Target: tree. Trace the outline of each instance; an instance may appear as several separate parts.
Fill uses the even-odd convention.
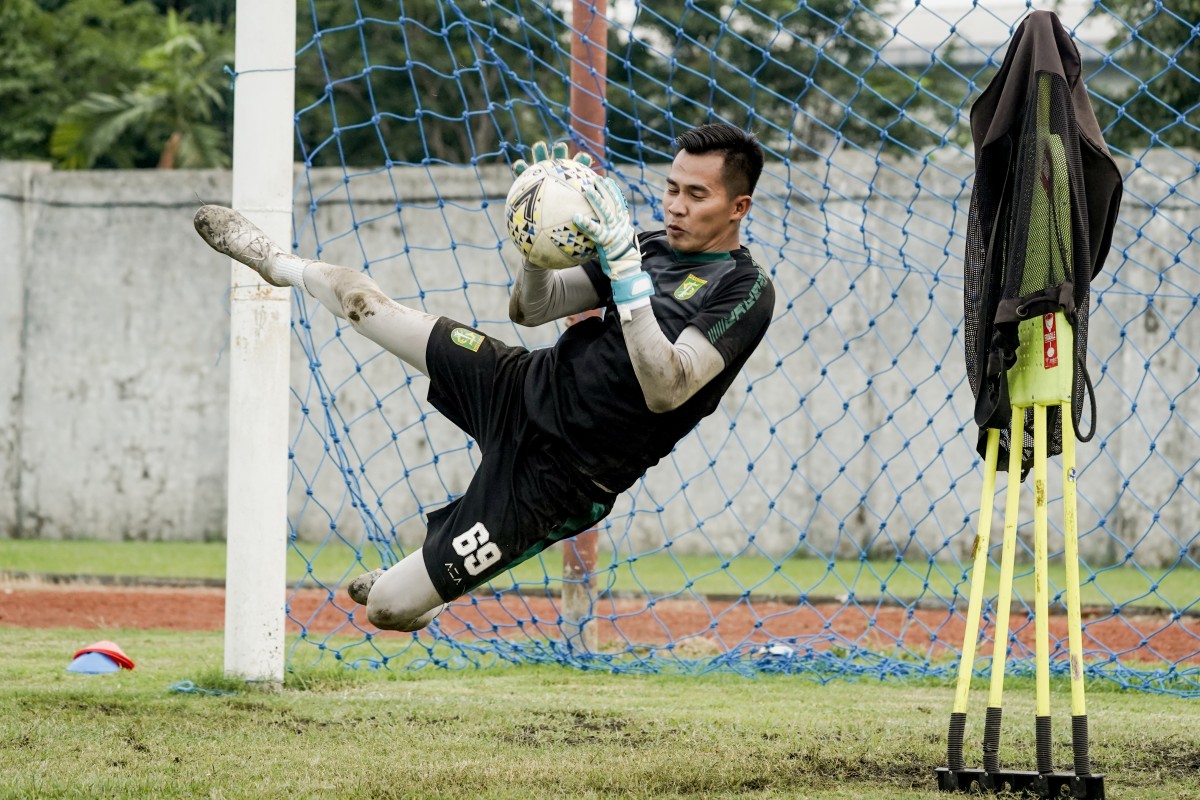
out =
[[[50,143],[51,154],[66,168],[89,168],[105,157],[119,167],[145,166],[139,160],[147,151],[157,154],[157,168],[228,166],[229,160],[228,134],[212,120],[225,106],[223,65],[232,61],[228,36],[212,23],[189,23],[172,9],[165,18],[165,41],[145,51],[138,61],[142,78],[135,86],[115,94],[94,92],[65,110],[55,126]]]
[[[1200,147],[1200,29],[1195,24],[1200,18],[1200,0],[1175,0],[1171,3],[1147,4],[1138,0],[1110,0],[1106,5],[1108,12],[1118,19],[1121,32],[1109,42],[1113,67],[1131,76],[1125,89],[1117,91],[1111,99],[1101,97],[1093,105],[1107,141],[1111,147],[1136,157],[1152,146]]]
[[[938,95],[966,95],[967,80],[939,61],[911,76],[875,58],[884,33],[869,0],[813,0],[799,5],[792,0],[680,0],[653,4],[642,1],[632,25],[610,25],[607,103],[608,145],[619,157],[636,160],[666,156],[672,139],[685,128],[719,117],[755,130],[771,147],[794,158],[817,157],[839,139],[865,148],[917,152],[945,142],[963,99]],[[569,126],[570,22],[568,4],[504,0],[482,3],[445,0],[405,0],[398,16],[372,16],[341,0],[316,0],[298,16],[297,104],[300,158],[316,166],[394,163],[468,163],[530,136],[564,136]]]
[[[495,158],[497,148],[521,140],[521,132],[548,127],[541,116],[565,107],[566,85],[553,79],[554,70],[570,70],[561,45],[567,31],[547,4],[509,0],[485,3],[405,0],[398,16],[360,16],[358,5],[338,0],[316,0],[298,17],[297,98],[300,158],[316,166],[410,163],[470,163],[477,158]]]
[[[640,160],[642,147],[665,154],[672,139],[684,129],[718,118],[755,130],[767,145],[798,158],[814,154],[837,135],[862,127],[843,100],[862,90],[861,74],[880,35],[877,21],[855,0],[819,0],[798,4],[791,0],[764,0],[752,4],[725,0],[697,0],[685,4],[639,5],[638,15],[628,30],[615,29],[610,32],[610,50],[620,58],[610,67],[609,116],[610,146],[629,157]]]
[[[142,2],[125,3],[120,0],[69,0],[53,11],[35,0],[4,0],[0,5],[0,104],[5,123],[0,128],[0,160],[49,160],[49,138],[55,122],[64,109],[91,91],[107,93],[134,79],[140,69],[128,59],[131,52],[141,52],[157,42],[161,21],[152,5]]]
[[[857,0],[763,0],[753,3],[725,0],[694,0],[685,4],[639,4],[639,13],[628,30],[611,30],[609,47],[618,58],[609,71],[609,146],[631,160],[670,153],[670,141],[685,128],[720,118],[755,131],[766,146],[793,159],[818,158],[842,142],[870,151],[921,152],[945,142],[954,125],[967,82],[940,59],[921,69],[899,69],[878,57],[885,32],[870,3]]]
[[[853,137],[873,150],[877,148],[898,155],[918,156],[944,146],[972,150],[973,146],[969,124],[970,105],[996,70],[995,66],[961,65],[956,46],[948,45],[931,54],[929,60],[919,65],[909,64],[902,68],[882,60],[866,71],[863,89],[852,101],[854,118],[859,123],[851,125]]]
[[[214,22],[227,29],[231,29],[236,9],[237,0],[151,0],[162,15],[171,10],[186,15],[188,19],[198,22]]]

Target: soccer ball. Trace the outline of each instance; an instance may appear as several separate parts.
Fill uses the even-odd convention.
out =
[[[517,177],[507,195],[505,211],[508,234],[524,258],[534,266],[547,269],[560,269],[579,264],[597,256],[596,246],[592,239],[572,224],[576,213],[592,217],[596,214],[583,193],[592,188],[598,177],[591,169],[572,159],[549,159],[533,163]]]

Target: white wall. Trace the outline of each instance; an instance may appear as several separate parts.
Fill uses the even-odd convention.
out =
[[[944,559],[968,551],[976,522],[980,484],[970,392],[963,375],[961,261],[972,165],[965,158],[894,165],[847,153],[828,165],[768,169],[748,235],[753,253],[776,272],[777,321],[719,411],[622,500],[605,535],[614,546],[638,550],[670,540],[680,549],[851,554],[863,545]],[[191,539],[223,536],[227,407],[227,267],[193,232],[190,218],[200,202],[229,202],[227,172],[52,172],[39,165],[0,164],[0,530],[9,537]],[[1094,559],[1120,558],[1134,542],[1142,564],[1173,559],[1195,539],[1197,483],[1192,445],[1200,414],[1193,395],[1200,341],[1193,318],[1195,244],[1188,239],[1197,200],[1193,164],[1181,156],[1154,153],[1131,178],[1114,249],[1096,286],[1091,349],[1101,417],[1096,442],[1080,445],[1080,520],[1085,554]],[[421,514],[466,487],[476,456],[463,437],[424,403],[426,381],[342,326],[310,299],[294,309],[291,521],[305,539],[396,537],[409,544],[423,536]],[[507,170],[492,167],[396,170],[346,178],[341,171],[317,171],[297,182],[298,252],[354,266],[370,260],[373,274],[391,295],[531,347],[553,342],[555,328],[521,331],[505,321],[512,248],[496,248]],[[652,166],[637,178],[656,188],[662,170]],[[315,219],[308,216],[310,198],[319,198]],[[655,225],[643,207],[638,224]]]
[[[189,227],[197,197],[228,197],[226,174],[134,172],[61,173],[35,169],[25,184],[24,202],[9,204],[16,213],[3,215],[6,221],[20,220],[25,246],[17,248],[20,260],[3,264],[3,283],[24,290],[3,295],[6,314],[22,322],[19,346],[10,349],[10,325],[4,324],[4,380],[18,375],[18,384],[3,394],[16,397],[9,419],[0,416],[0,440],[20,443],[0,461],[4,474],[15,475],[0,503],[0,530],[11,536],[58,538],[199,538],[222,535],[224,513],[225,371],[218,360],[227,335],[224,270],[203,268],[201,244]]]

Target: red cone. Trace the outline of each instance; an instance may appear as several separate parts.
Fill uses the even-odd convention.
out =
[[[101,653],[110,657],[123,668],[131,670],[135,667],[134,663],[123,651],[120,646],[113,642],[106,640],[102,640],[79,650],[75,653],[74,658],[78,658],[82,654],[93,652]]]

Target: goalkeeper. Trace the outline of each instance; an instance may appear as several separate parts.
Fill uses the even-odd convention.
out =
[[[510,319],[530,327],[603,306],[604,317],[588,317],[568,327],[554,346],[533,351],[512,347],[461,324],[397,304],[360,271],[288,254],[238,212],[217,206],[202,206],[193,220],[198,233],[214,249],[256,270],[271,284],[303,289],[360,333],[430,377],[429,402],[478,442],[483,456],[464,495],[428,515],[425,544],[390,568],[361,575],[349,586],[350,597],[367,608],[368,620],[381,629],[412,631],[426,626],[449,602],[558,541],[588,530],[610,513],[617,496],[672,450],[677,441],[713,410],[763,336],[773,314],[774,292],[770,279],[740,243],[740,230],[764,161],[757,138],[733,126],[712,123],[679,135],[663,198],[665,229],[636,235],[623,196],[612,178],[598,180],[588,199],[595,216],[577,216],[574,224],[598,242],[599,258],[576,267],[551,271],[526,263],[519,272],[510,301]],[[566,146],[536,143],[532,158],[565,157]],[[528,165],[519,160],[513,170],[519,175]]]

